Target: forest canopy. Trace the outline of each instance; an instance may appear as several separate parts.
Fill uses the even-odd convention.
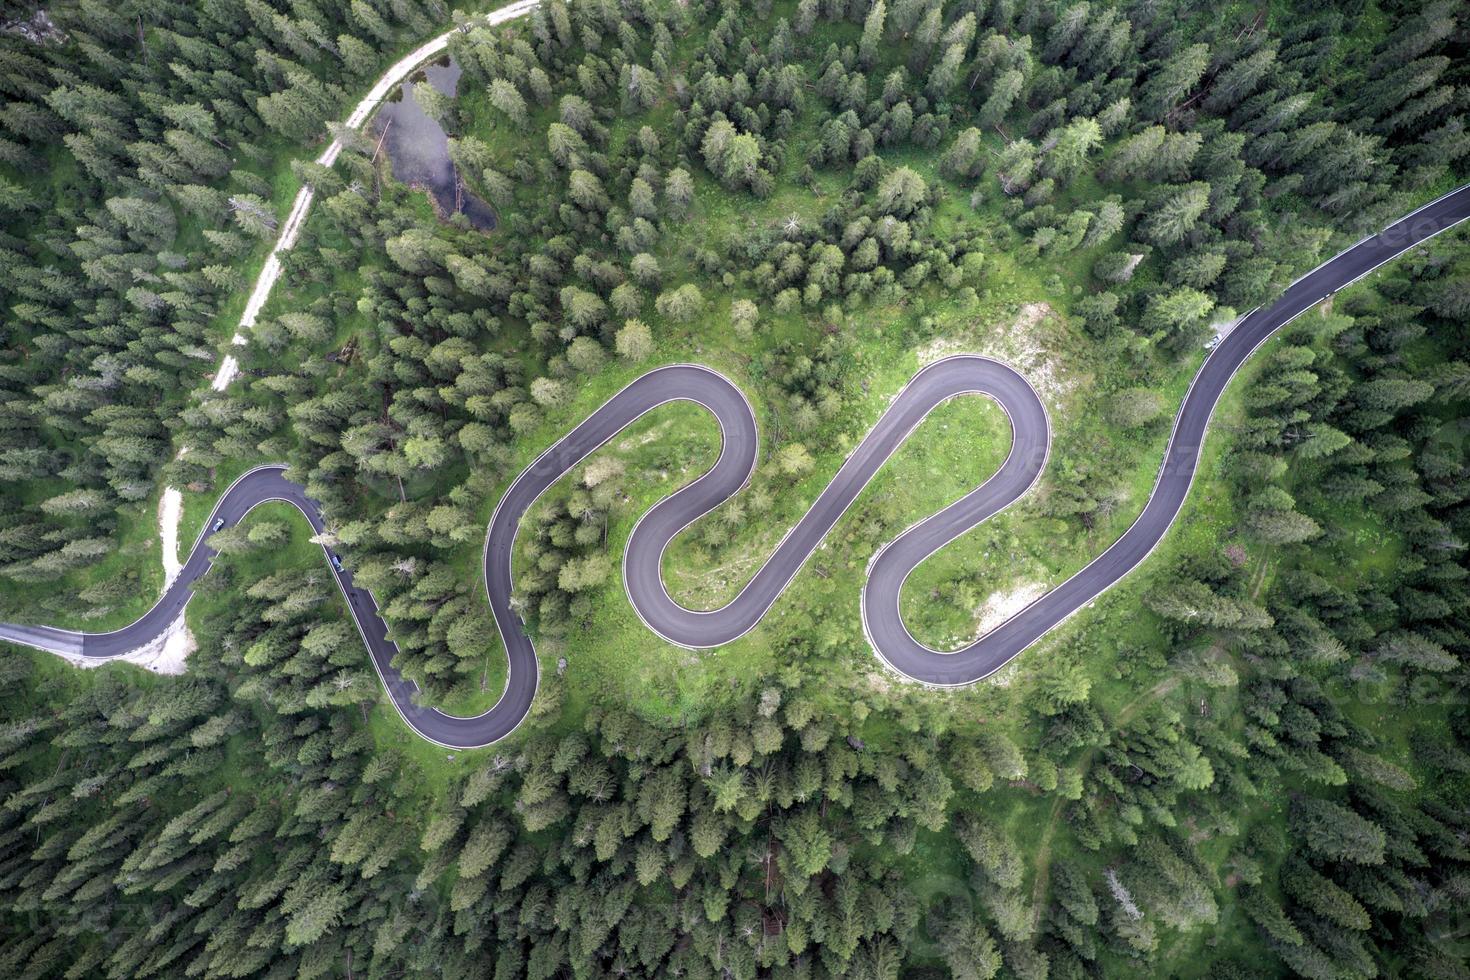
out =
[[[1046,477],[1028,500],[923,565],[905,591],[904,615],[926,642],[954,644],[984,628],[995,599],[1060,581],[1126,529],[1147,498],[1175,409],[1211,338],[1341,248],[1465,181],[1469,10],[1464,3],[923,0],[550,0],[500,25],[435,0],[67,1],[0,11],[0,618],[104,631],[132,620],[156,599],[159,488],[184,489],[186,542],[234,475],[279,460],[322,506],[330,543],[374,595],[423,702],[472,713],[493,704],[506,680],[479,564],[488,515],[514,474],[612,392],[656,363],[699,360],[730,374],[756,404],[764,443],[750,486],[671,545],[665,571],[679,601],[715,606],[737,591],[919,363],[938,352],[972,348],[1012,360],[1037,382],[1057,425]],[[221,555],[188,610],[196,647],[182,676],[160,677],[120,664],[87,673],[18,646],[0,651],[0,972],[16,977],[255,976],[733,977],[1466,976],[1470,948],[1454,924],[1470,889],[1470,558],[1470,246],[1457,231],[1437,238],[1284,328],[1232,385],[1182,522],[1139,573],[1016,661],[999,681],[948,694],[899,683],[877,665],[855,614],[863,569],[876,548],[993,472],[1010,438],[994,406],[945,406],[852,509],[759,630],[725,649],[694,654],[657,641],[626,606],[618,563],[631,525],[647,507],[713,464],[720,433],[688,405],[662,408],[577,467],[532,508],[517,539],[515,602],[543,656],[533,715],[503,744],[457,754],[412,739],[391,707],[300,517],[269,507],[209,539]],[[404,86],[443,131],[457,182],[496,212],[489,232],[397,180],[377,132],[336,123],[402,55],[446,31],[458,87]],[[302,186],[314,201],[269,302],[233,345],[246,298]],[[242,368],[230,385],[209,385],[222,351]],[[330,166],[309,162],[334,137],[344,149]]]

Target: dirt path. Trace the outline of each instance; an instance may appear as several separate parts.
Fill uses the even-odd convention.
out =
[[[298,191],[286,220],[250,294],[231,343],[245,345],[247,332],[254,326],[283,269],[279,254],[293,247],[308,216],[315,192],[308,184]],[[418,47],[389,68],[351,112],[343,124],[352,130],[363,126],[380,103],[420,66],[444,53],[454,32],[449,31]],[[184,662],[196,644],[182,615],[165,634],[152,643],[121,658],[160,673],[176,674],[184,672]],[[178,554],[178,526],[181,513],[181,495],[175,487],[164,487],[158,514],[166,588],[176,579],[182,566]],[[484,20],[490,27],[523,16],[536,7],[540,0],[520,0],[487,15]],[[239,372],[238,359],[232,355],[224,356],[210,384],[213,391],[224,391]],[[330,167],[343,149],[341,141],[334,138],[316,159],[316,163]]]
[[[245,332],[254,326],[282,270],[280,253],[292,248],[308,215],[315,191],[307,184],[298,191],[287,218],[250,294],[232,343],[242,346],[246,341]],[[444,52],[455,31],[451,30],[420,46],[390,67],[347,117],[343,124],[350,129],[360,128],[389,93],[421,66]],[[525,15],[538,6],[539,0],[519,0],[487,15],[483,21],[491,27]],[[210,385],[214,391],[223,391],[238,373],[238,361],[233,355],[225,355]],[[317,164],[331,166],[343,148],[341,141],[334,138],[316,159]]]

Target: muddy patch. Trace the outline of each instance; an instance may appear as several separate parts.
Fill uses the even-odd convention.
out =
[[[481,231],[492,231],[498,220],[492,207],[467,188],[448,151],[448,134],[420,103],[416,89],[416,83],[425,82],[443,95],[454,96],[462,70],[454,58],[445,58],[415,74],[400,90],[396,98],[384,104],[374,119],[374,127],[389,158],[394,176],[403,184],[426,190],[440,218],[456,213],[464,214],[473,227]]]

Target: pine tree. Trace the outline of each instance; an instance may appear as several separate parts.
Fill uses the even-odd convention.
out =
[[[1052,146],[1043,161],[1043,173],[1064,183],[1068,182],[1081,171],[1088,155],[1102,143],[1101,130],[1096,121],[1089,118],[1079,118],[1051,134],[1048,139]]]
[[[942,172],[954,179],[967,180],[978,176],[982,172],[984,167],[982,134],[979,129],[971,127],[960,134],[950,148],[941,158],[940,165]]]
[[[659,294],[654,302],[659,314],[677,323],[688,323],[698,318],[704,311],[705,301],[702,293],[696,285],[689,283]]]
[[[1182,49],[1151,75],[1143,87],[1139,110],[1144,117],[1154,119],[1161,118],[1172,109],[1193,89],[1203,76],[1208,65],[1210,54],[1208,44],[1198,43]]]
[[[928,194],[928,188],[925,182],[917,173],[906,167],[899,167],[884,177],[877,191],[876,205],[880,213],[902,218],[910,217],[916,209],[925,202]]]
[[[624,327],[618,332],[616,339],[616,348],[619,355],[630,361],[639,362],[647,359],[653,351],[653,340],[648,326],[636,318],[625,321]]]
[[[926,84],[926,91],[933,99],[945,99],[958,80],[965,54],[965,44],[953,43],[946,48],[943,55],[930,71]]]
[[[979,108],[977,120],[982,127],[993,128],[1006,118],[1025,86],[1025,75],[1019,70],[1011,69],[1004,72],[995,79],[984,101]]]
[[[503,78],[497,78],[490,83],[489,96],[491,104],[503,114],[516,128],[524,130],[530,123],[525,99],[511,82]]]
[[[883,40],[885,24],[887,14],[885,0],[874,0],[864,20],[859,46],[859,63],[864,69],[871,68],[876,59],[878,49]]]
[[[1382,828],[1343,805],[1315,797],[1301,797],[1293,801],[1290,811],[1290,821],[1293,832],[1309,851],[1326,859],[1369,865],[1381,864],[1384,858],[1385,835]]]
[[[1343,928],[1363,931],[1371,928],[1372,922],[1368,912],[1351,894],[1298,858],[1293,858],[1282,867],[1281,880],[1284,890],[1304,907]]]
[[[691,178],[687,172],[680,168],[676,168],[667,175],[665,185],[665,194],[671,206],[674,218],[683,217],[687,214],[694,197],[694,190]]]

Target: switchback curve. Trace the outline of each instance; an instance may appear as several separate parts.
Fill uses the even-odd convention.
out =
[[[903,626],[897,602],[904,578],[928,555],[1014,501],[1029,488],[1043,467],[1050,433],[1042,404],[1024,379],[1000,363],[966,354],[934,362],[916,375],[738,597],[721,609],[701,612],[678,607],[663,588],[660,571],[662,552],[677,532],[739,491],[751,473],[757,449],[755,418],[739,389],[718,373],[696,365],[674,365],[652,371],[631,383],[534,461],[512,484],[491,517],[484,553],[486,591],[510,661],[506,692],[495,706],[477,717],[457,717],[413,703],[414,685],[391,665],[395,650],[371,594],[354,586],[350,570],[332,570],[390,698],[408,725],[420,736],[447,747],[470,748],[492,744],[515,730],[528,714],[539,679],[536,653],[511,605],[511,554],[521,515],[558,478],[648,410],[672,400],[693,400],[710,410],[722,424],[722,455],[708,473],[651,508],[635,526],[624,556],[624,580],[630,599],[647,625],[670,641],[696,647],[723,645],[757,624],[841,514],[922,417],[949,397],[976,391],[997,399],[1012,420],[1013,448],[1003,466],[978,489],[906,531],[873,557],[863,592],[863,626],[876,652],[894,669],[927,685],[966,685],[989,675],[1135,568],[1155,547],[1184,505],[1211,414],[1236,370],[1280,327],[1397,255],[1470,217],[1470,184],[1442,197],[1341,253],[1293,283],[1279,300],[1242,318],[1206,358],[1182,403],[1152,494],[1136,522],[1097,559],[974,643],[954,653],[938,653],[919,644]],[[134,624],[112,633],[86,634],[46,627],[0,624],[0,639],[101,660],[116,657],[155,638],[180,614],[215,555],[202,532],[181,572],[154,607]],[[265,500],[285,500],[301,511],[316,532],[324,529],[319,509],[278,465],[248,471],[223,494],[205,529],[221,519],[231,526]]]

